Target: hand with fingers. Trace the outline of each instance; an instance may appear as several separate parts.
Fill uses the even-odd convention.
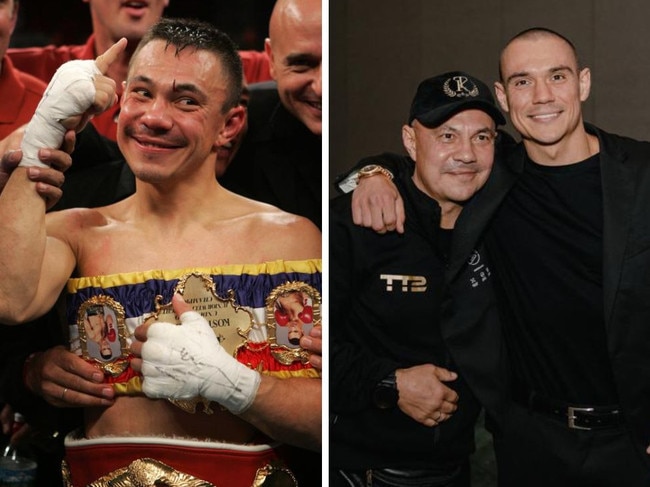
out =
[[[303,335],[300,339],[300,346],[304,349],[310,352],[309,361],[312,366],[318,371],[322,371],[322,326],[314,326],[308,335]]]
[[[36,394],[41,396],[50,404],[60,407],[77,407],[110,406],[114,401],[114,391],[110,385],[103,383],[104,375],[98,368],[62,346],[57,346],[46,351],[33,354],[25,363],[25,381],[27,388]]]
[[[21,146],[24,156],[19,166],[43,166],[36,156],[40,147],[60,147],[66,130],[80,131],[92,116],[107,109],[117,101],[114,81],[104,75],[109,67],[126,47],[127,39],[121,39],[95,60],[85,61],[77,60],[67,62],[60,67],[52,78],[34,115],[27,126]]]
[[[221,346],[209,323],[186,302],[180,294],[175,294],[172,299],[173,309],[181,322],[180,326],[159,321],[138,326],[134,333],[135,340],[131,345],[131,350],[135,357],[131,362],[133,369],[142,372],[143,378],[142,390],[149,398],[164,398],[187,399],[199,396],[217,402],[235,414],[240,414],[249,408],[255,398],[261,379],[260,374],[239,362]]]
[[[425,364],[396,370],[396,381],[399,394],[398,408],[415,420],[427,426],[436,426],[448,419],[457,410],[459,397],[457,393],[444,383],[451,382],[457,378],[457,374],[444,368],[429,364]]]
[[[80,117],[72,117],[62,122],[65,127],[79,132],[93,116],[101,113],[117,103],[118,99],[116,92],[116,85],[113,79],[105,75],[111,65],[125,49],[127,44],[127,40],[122,38],[102,54],[95,59],[94,66],[97,71],[92,79],[94,87],[94,97],[90,106]]]
[[[405,211],[403,201],[394,183],[386,177],[380,176],[362,178],[352,196],[352,210],[353,222],[357,225],[372,229],[381,234],[391,231],[404,232]]]
[[[38,157],[45,167],[29,167],[27,173],[28,178],[36,184],[35,188],[38,193],[46,202],[46,208],[49,209],[57,203],[62,195],[61,187],[64,181],[64,172],[71,166],[72,160],[70,155],[74,148],[76,136],[75,132],[71,130],[65,133],[63,144],[60,149],[50,148],[43,148],[38,151]],[[19,165],[23,155],[21,150],[13,150],[8,152],[4,152],[0,161],[0,191],[1,193],[14,169]]]
[[[3,408],[0,411],[0,422],[2,425],[2,430],[3,434],[9,437],[9,444],[13,446],[17,445],[31,437],[34,432],[34,430],[30,424],[22,421],[17,423],[15,412],[10,404],[5,404]]]

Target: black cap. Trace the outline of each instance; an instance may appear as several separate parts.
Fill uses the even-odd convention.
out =
[[[504,116],[496,105],[493,97],[488,87],[483,82],[468,74],[460,71],[454,71],[424,80],[419,85],[411,106],[409,118],[409,125],[415,119],[427,127],[436,127],[440,125],[458,112],[473,108],[482,110],[492,117],[498,126],[506,123]]]

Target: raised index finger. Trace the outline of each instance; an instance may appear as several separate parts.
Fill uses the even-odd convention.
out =
[[[107,72],[108,68],[117,58],[124,50],[127,44],[127,38],[122,38],[114,44],[102,54],[97,57],[95,61],[97,67],[103,75]]]

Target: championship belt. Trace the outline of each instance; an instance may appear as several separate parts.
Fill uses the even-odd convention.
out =
[[[171,292],[183,295],[185,301],[207,320],[223,348],[239,361],[263,374],[275,375],[279,378],[297,376],[318,378],[320,374],[308,363],[309,353],[300,347],[299,339],[314,327],[322,324],[320,311],[321,297],[317,289],[303,281],[286,281],[274,287],[264,301],[264,309],[255,310],[238,304],[233,289],[220,292],[210,274],[191,272],[180,276]],[[90,296],[79,305],[76,317],[77,340],[71,339],[71,349],[104,372],[105,382],[112,384],[117,394],[141,394],[141,376],[130,367],[130,333],[128,329],[124,305],[109,295],[101,293]],[[143,315],[142,322],[162,321],[181,325],[173,310],[170,297],[167,301],[160,293],[153,298],[152,311]],[[188,400],[169,400],[174,404],[189,413],[197,412],[197,408],[207,414],[214,413],[209,402],[201,397]]]

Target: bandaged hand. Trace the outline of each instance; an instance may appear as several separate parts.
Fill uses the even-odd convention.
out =
[[[208,322],[185,302],[180,294],[176,294],[173,299],[174,311],[180,317],[181,325],[158,322],[136,328],[135,337],[143,342],[134,342],[131,348],[136,355],[141,355],[142,362],[133,361],[134,369],[140,369],[144,377],[143,392],[150,398],[188,399],[199,396],[218,403],[225,407],[234,414],[240,414],[250,406],[255,398],[261,379],[260,374],[240,363],[221,346]]]
[[[48,167],[38,159],[38,149],[43,148],[60,148],[67,129],[81,130],[91,116],[107,109],[116,101],[115,82],[104,75],[110,65],[125,48],[127,41],[123,38],[95,60],[74,60],[61,65],[52,78],[36,110],[25,131],[21,146],[23,157],[19,165]]]

